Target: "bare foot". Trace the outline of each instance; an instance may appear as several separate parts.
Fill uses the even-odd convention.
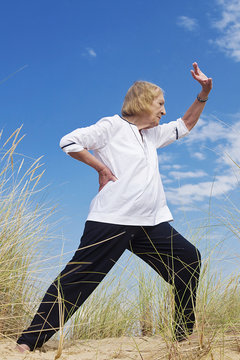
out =
[[[27,351],[30,351],[30,347],[26,344],[17,344],[16,346],[16,350],[21,353],[23,353]]]

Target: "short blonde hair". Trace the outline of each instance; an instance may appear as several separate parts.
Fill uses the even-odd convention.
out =
[[[163,94],[163,90],[158,86],[152,83],[145,81],[136,81],[129,89],[125,97],[123,105],[121,110],[122,116],[132,116],[150,112],[150,106],[154,100],[158,95]]]

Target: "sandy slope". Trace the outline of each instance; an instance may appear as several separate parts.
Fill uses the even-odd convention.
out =
[[[213,348],[209,353],[208,341],[206,340],[202,349],[200,349],[197,338],[190,343],[184,342],[179,347],[173,346],[170,350],[162,338],[158,337],[131,338],[127,337],[105,339],[101,340],[77,341],[71,343],[65,342],[60,359],[63,360],[109,360],[113,359],[122,360],[146,360],[175,359],[183,360],[186,359],[191,360],[195,359],[214,360],[240,360],[240,336],[236,337],[228,336],[224,341],[224,351],[222,341],[215,341]],[[10,340],[0,340],[0,360],[54,360],[57,352],[58,343],[50,340],[41,351],[37,350],[34,352],[23,354],[18,353],[15,349],[15,343]]]

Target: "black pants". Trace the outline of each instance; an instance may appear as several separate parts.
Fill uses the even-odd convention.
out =
[[[80,246],[68,264],[48,289],[29,328],[25,330],[17,342],[21,344],[27,344],[32,350],[43,345],[59,328],[59,299],[62,298],[64,303],[64,321],[65,323],[90,295],[127,248],[142,259],[169,283],[174,286],[175,296],[175,336],[178,341],[192,332],[195,320],[194,311],[200,268],[200,252],[166,222],[153,226],[133,226],[117,225],[91,221],[87,221],[81,241]]]

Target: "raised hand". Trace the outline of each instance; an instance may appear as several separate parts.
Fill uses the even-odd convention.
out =
[[[195,62],[194,61],[193,66],[194,70],[191,70],[191,73],[194,79],[198,81],[202,87],[202,89],[207,96],[210,92],[212,88],[212,78],[208,78],[199,68],[197,63]]]

